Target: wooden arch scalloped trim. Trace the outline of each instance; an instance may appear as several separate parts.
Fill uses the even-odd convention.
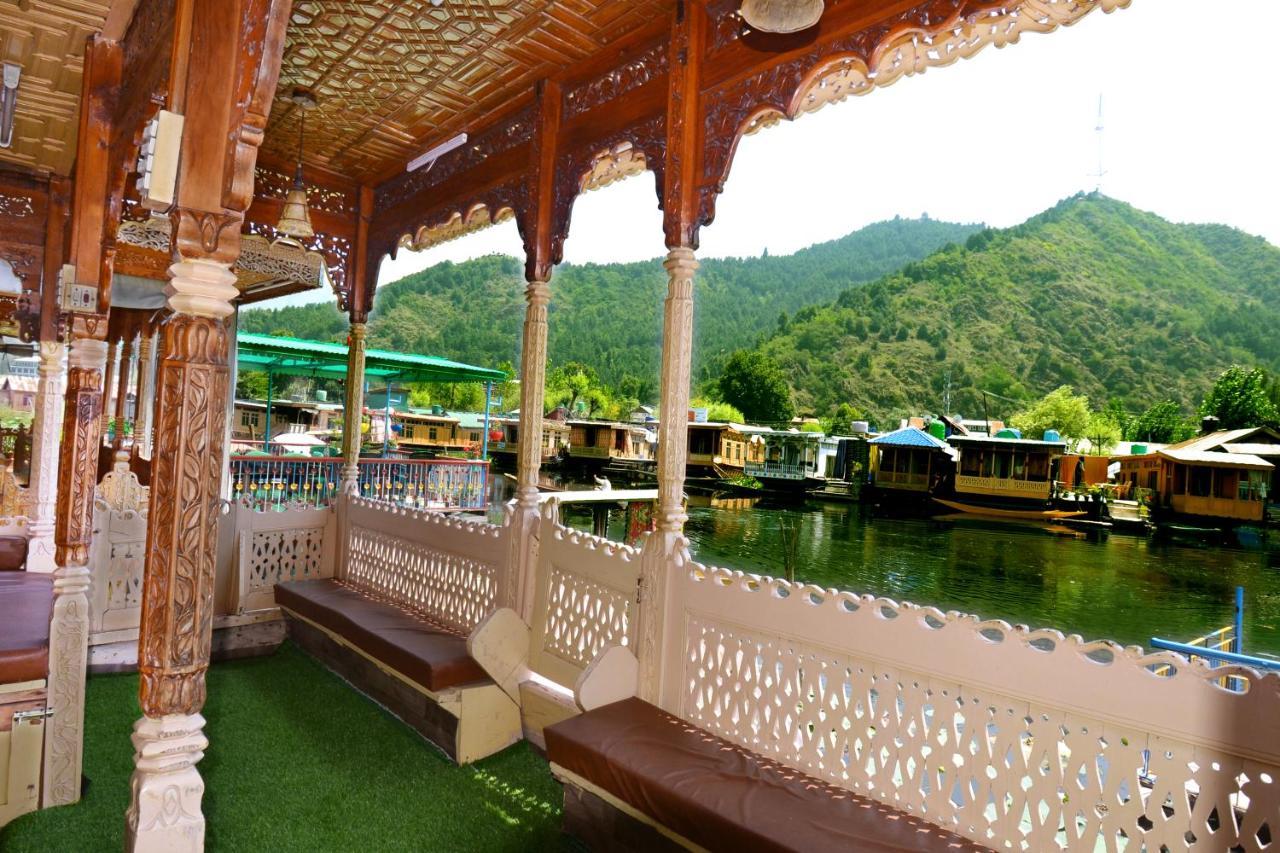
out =
[[[465,212],[455,210],[442,221],[437,221],[433,224],[420,226],[411,234],[405,234],[400,238],[398,246],[415,251],[420,251],[455,240],[490,227],[510,220],[516,216],[516,212],[510,204],[500,204],[493,210],[486,201],[478,201],[466,208]]]
[[[1025,32],[1048,33],[1073,24],[1097,8],[1107,13],[1130,6],[1131,0],[1013,0],[964,14],[964,7],[958,3],[954,13],[930,27],[916,26],[893,30],[873,45],[859,40],[863,33],[830,42],[806,55],[765,70],[713,96],[718,105],[704,116],[706,136],[700,225],[710,224],[714,217],[716,196],[724,189],[740,139],[784,118],[789,121],[850,97],[864,95],[909,76],[972,57],[989,46],[1003,47],[1017,42]],[[731,138],[718,141],[715,137],[732,132]]]

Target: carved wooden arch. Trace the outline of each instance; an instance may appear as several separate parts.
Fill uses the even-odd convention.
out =
[[[486,201],[478,201],[463,210],[455,210],[442,222],[421,225],[413,233],[402,236],[398,245],[414,251],[420,251],[458,239],[510,220],[516,216],[515,210],[509,205],[504,205],[492,210]]]
[[[654,172],[658,208],[662,208],[665,153],[665,116],[660,114],[560,156],[556,164],[553,199],[552,230],[552,256],[556,265],[563,260],[563,247],[569,232],[573,206],[578,196],[585,192],[599,189],[645,171]]]
[[[741,138],[783,119],[790,121],[831,104],[889,86],[901,79],[975,55],[987,47],[1017,43],[1024,32],[1047,33],[1075,23],[1097,8],[1106,13],[1130,6],[1130,0],[934,0],[932,14],[922,16],[916,8],[881,26],[832,39],[808,52],[702,95],[711,105],[704,113],[705,153],[700,190],[702,198],[699,224],[709,224],[714,218],[716,197],[722,192]]]

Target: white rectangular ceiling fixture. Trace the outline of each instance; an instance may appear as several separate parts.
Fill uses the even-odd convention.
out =
[[[463,145],[468,141],[467,133],[462,133],[434,147],[408,163],[406,167],[406,172],[412,172],[424,166],[430,167],[441,156]]]
[[[7,148],[11,146],[14,126],[17,94],[17,90],[22,70],[21,66],[5,62],[3,66],[2,87],[0,87],[0,147]]]

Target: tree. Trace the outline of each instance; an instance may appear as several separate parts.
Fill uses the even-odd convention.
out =
[[[854,420],[869,420],[865,413],[846,402],[838,405],[830,418],[824,419],[823,425],[826,433],[832,435],[853,435],[853,425]]]
[[[1106,454],[1122,437],[1122,431],[1113,420],[1111,414],[1106,412],[1092,413],[1089,418],[1085,436],[1091,444],[1091,452],[1096,455]]]
[[[1076,440],[1087,437],[1090,420],[1090,413],[1087,396],[1074,394],[1072,387],[1064,384],[1012,417],[1010,423],[1019,429],[1029,438],[1040,438],[1046,429],[1056,429],[1065,439]]]
[[[724,401],[738,408],[749,421],[770,423],[784,423],[790,421],[795,412],[789,386],[777,362],[759,350],[736,350],[725,363],[719,380],[719,390]]]
[[[1155,443],[1177,443],[1195,435],[1196,427],[1183,413],[1177,402],[1171,399],[1155,404],[1132,420],[1126,432],[1126,438],[1132,441],[1139,441]]]
[[[564,404],[572,414],[590,417],[603,412],[611,403],[611,396],[601,382],[595,370],[591,367],[578,362],[569,362],[552,370],[546,380],[545,402],[548,409]]]
[[[1134,418],[1126,409],[1122,400],[1116,397],[1111,397],[1102,412],[1119,430],[1120,434],[1119,438],[1126,438]]]
[[[1200,406],[1200,415],[1207,417],[1217,417],[1221,428],[1228,429],[1280,424],[1280,412],[1269,397],[1265,372],[1257,368],[1247,369],[1238,365],[1234,365],[1219,376]]]
[[[735,407],[725,402],[713,401],[702,398],[698,398],[691,401],[691,408],[707,408],[707,420],[717,422],[728,422],[741,423],[745,421],[743,413]]]

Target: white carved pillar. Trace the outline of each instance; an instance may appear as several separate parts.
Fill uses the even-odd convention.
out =
[[[347,494],[359,494],[359,457],[362,440],[361,430],[364,395],[365,358],[367,327],[366,323],[352,321],[349,330],[349,346],[344,406],[342,493]]]
[[[43,803],[46,807],[79,801],[83,752],[84,693],[87,653],[90,571],[87,564],[91,527],[92,490],[95,478],[99,441],[101,380],[108,353],[107,343],[91,338],[76,338],[71,343],[68,360],[68,391],[65,395],[64,429],[68,432],[59,470],[59,493],[65,505],[55,527],[58,566],[54,575],[55,598],[50,628],[48,696],[52,715],[46,735],[43,777]]]
[[[139,341],[138,352],[138,386],[135,419],[134,442],[140,456],[149,460],[151,456],[151,434],[154,394],[154,333],[145,329]]]
[[[118,381],[118,374],[124,342],[121,340],[108,343],[107,361],[105,366],[106,371],[102,389],[102,428],[104,436],[114,419],[114,404],[116,388]]]
[[[28,571],[51,572],[56,568],[54,532],[56,512],[59,453],[59,440],[62,426],[65,386],[65,365],[66,345],[57,341],[44,341],[39,344],[40,361],[32,444],[31,478],[28,493],[31,536],[26,567]]]
[[[516,517],[517,532],[512,541],[516,550],[512,557],[516,570],[509,575],[517,588],[508,591],[508,601],[526,621],[532,619],[533,595],[532,582],[536,565],[539,522],[539,476],[541,460],[548,330],[547,323],[550,289],[547,281],[529,280],[526,289],[526,313],[523,330],[520,372],[521,377],[517,472]]]
[[[118,370],[118,384],[115,402],[114,432],[112,445],[118,451],[125,447],[125,440],[126,424],[128,420],[127,401],[132,382],[134,358],[134,337],[130,335],[121,342],[121,352]]]
[[[208,742],[202,733],[205,678],[210,653],[219,504],[230,376],[230,336],[226,318],[234,312],[235,280],[229,264],[202,257],[185,258],[172,266],[166,294],[173,313],[163,324],[156,383],[157,425],[139,647],[140,701],[144,715],[134,726],[135,767],[126,819],[126,849],[132,851],[197,851],[203,848],[205,821],[200,808],[204,787],[196,766]]]
[[[638,689],[641,697],[656,704],[659,700],[663,627],[666,598],[666,577],[685,552],[682,533],[686,515],[684,507],[684,486],[687,458],[687,431],[693,334],[693,281],[698,265],[691,247],[671,248],[664,264],[670,279],[665,303],[661,379],[661,418],[658,451],[658,510],[657,531],[649,540],[642,558],[641,588],[638,619],[640,675]]]

